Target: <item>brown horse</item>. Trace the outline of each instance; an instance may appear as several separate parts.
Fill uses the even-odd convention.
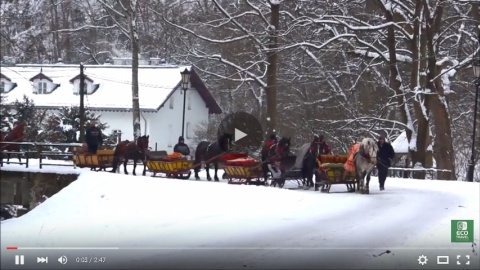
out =
[[[10,132],[5,135],[2,134],[0,137],[0,141],[3,142],[12,142],[19,143],[24,141],[25,133],[24,134],[26,125],[27,127],[27,122],[25,121],[21,121],[16,123],[14,127]],[[12,152],[20,152],[20,144],[14,144],[0,143],[0,148],[3,153],[3,151]],[[7,159],[7,165],[9,162],[9,158],[10,160],[11,153],[6,153]],[[18,156],[19,162],[21,162],[21,158],[20,154],[16,155]]]
[[[143,175],[146,175],[146,153],[148,149],[149,141],[149,136],[139,136],[136,143],[128,141],[128,140],[118,143],[115,149],[114,153],[113,164],[113,168],[111,172],[115,173],[119,170],[119,166],[122,158],[123,158],[124,168],[124,173],[128,175],[127,166],[128,160],[133,160],[134,162],[133,175],[136,175],[136,171],[137,161],[143,161],[144,165]]]

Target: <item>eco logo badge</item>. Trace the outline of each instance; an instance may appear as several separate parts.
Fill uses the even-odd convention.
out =
[[[474,221],[472,220],[452,220],[451,223],[451,242],[473,242],[474,234]]]

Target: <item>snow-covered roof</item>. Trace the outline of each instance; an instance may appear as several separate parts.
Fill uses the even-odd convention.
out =
[[[397,153],[409,153],[409,144],[407,136],[405,131],[401,133],[391,144],[396,154]]]
[[[11,67],[1,67],[0,73],[9,79],[12,83],[16,83],[16,87],[7,93],[2,93],[8,103],[23,99],[24,94],[31,99],[39,107],[79,106],[79,95],[74,93],[74,85],[72,80],[80,74],[79,65],[54,64],[56,65],[18,65]],[[155,66],[145,65],[139,67],[139,95],[140,109],[148,111],[154,111],[159,109],[176,87],[180,86],[181,78],[180,72],[186,68],[192,71],[191,80],[192,84],[200,94],[207,104],[211,113],[219,113],[220,108],[192,67],[188,66]],[[130,66],[122,65],[85,65],[84,74],[92,81],[94,92],[85,96],[84,100],[86,108],[101,110],[129,110],[132,106],[132,74]],[[41,72],[59,86],[49,94],[33,94],[34,85],[30,80]]]

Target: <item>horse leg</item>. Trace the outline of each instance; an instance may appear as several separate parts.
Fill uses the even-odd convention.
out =
[[[217,183],[219,181],[218,174],[217,176],[218,168],[218,161],[214,162],[214,171],[215,171],[214,175],[214,179]]]
[[[369,171],[366,175],[366,181],[365,190],[365,194],[369,194],[369,187],[370,177],[370,173]]]
[[[356,174],[357,182],[357,186],[356,193],[361,193],[363,189],[363,183],[362,172],[358,172],[358,168]]]
[[[134,157],[133,161],[134,161],[133,171],[132,174],[135,175],[136,175],[136,171],[137,161]]]
[[[207,176],[207,180],[210,181],[211,181],[211,177],[209,172],[210,166],[209,162],[208,164],[207,162],[205,165],[205,168]]]
[[[263,162],[262,166],[264,179],[265,183],[267,183],[268,177],[268,172],[269,170],[267,162],[263,161],[261,162]]]
[[[146,174],[147,163],[146,160],[143,162],[144,166],[144,167],[142,175],[145,176]]]
[[[5,163],[10,164],[9,161],[11,154],[10,153],[6,154],[7,156],[7,162]]]
[[[200,178],[198,174],[200,169],[199,168],[200,165],[197,165],[196,163],[196,167],[194,169],[195,178],[196,180],[200,180]]]
[[[367,173],[365,170],[363,173],[362,171],[361,178],[362,176],[362,181],[361,194],[366,194],[366,187],[365,180]]]
[[[128,160],[125,156],[124,161],[124,174],[128,175],[127,166]]]

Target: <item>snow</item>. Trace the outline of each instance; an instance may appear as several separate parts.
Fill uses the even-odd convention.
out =
[[[402,154],[409,153],[409,144],[407,136],[405,131],[403,131],[391,144],[396,154],[397,153]]]
[[[270,4],[273,5],[279,5],[284,1],[282,0],[269,0]]]
[[[1,73],[9,78],[13,83],[17,83],[17,87],[2,96],[6,96],[6,102],[12,102],[23,99],[24,94],[32,99],[37,107],[48,106],[79,106],[79,96],[74,94],[74,85],[69,81],[79,74],[79,66],[75,65],[18,65],[13,67],[1,67]],[[131,67],[124,65],[85,65],[85,76],[93,80],[93,84],[99,84],[99,88],[94,93],[85,96],[85,106],[90,109],[101,108],[124,109],[132,107],[131,76]],[[165,100],[181,80],[180,71],[192,67],[162,66],[139,66],[139,83],[140,109],[156,110]],[[55,84],[61,85],[50,94],[33,94],[33,85],[29,79],[40,73],[41,68],[43,74],[52,79]]]
[[[238,268],[243,265],[264,269],[267,264],[273,269],[301,267],[303,263],[321,262],[324,267],[332,263],[345,270],[347,263],[384,269],[404,269],[407,264],[421,254],[432,256],[427,252],[435,246],[436,253],[449,254],[438,249],[454,250],[452,254],[468,254],[472,257],[471,269],[478,269],[478,254],[471,251],[473,243],[450,243],[451,219],[474,220],[474,224],[479,224],[479,183],[448,181],[426,181],[406,179],[387,179],[387,191],[381,192],[376,189],[377,179],[373,177],[371,195],[344,193],[322,194],[310,191],[298,191],[265,187],[230,185],[223,183],[166,179],[85,171],[77,180],[22,217],[1,222],[1,248],[5,251],[7,246],[52,248],[114,248],[125,249],[124,255],[108,256],[109,266],[123,267],[142,264],[186,267],[190,257],[207,269]],[[347,252],[349,260],[337,260],[341,252]],[[385,251],[390,250],[392,254],[379,257],[371,256]],[[11,253],[2,251],[2,266],[6,262],[5,257]],[[475,241],[478,246],[479,230],[474,229]],[[334,191],[344,190],[345,186],[333,186]],[[84,254],[106,254],[93,250]],[[67,250],[61,250],[56,256],[66,254]],[[408,251],[411,257],[402,256]],[[133,253],[137,248],[142,252]],[[299,263],[300,258],[307,260]]]

